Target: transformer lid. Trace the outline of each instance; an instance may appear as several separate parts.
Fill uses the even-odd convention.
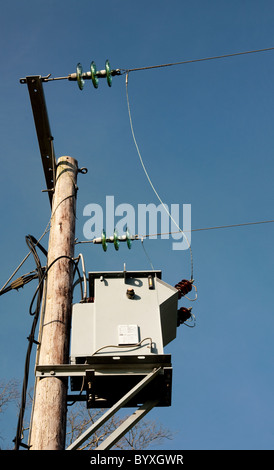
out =
[[[112,278],[125,278],[123,279],[132,278],[146,278],[149,276],[157,277],[158,279],[162,279],[162,270],[149,270],[133,271],[129,271],[125,270],[123,271],[94,271],[88,273],[89,285],[89,296],[92,297],[94,296],[94,283],[95,279],[99,279],[102,277],[107,279]]]

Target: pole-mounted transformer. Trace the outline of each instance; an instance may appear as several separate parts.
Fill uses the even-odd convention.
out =
[[[110,448],[142,417],[155,406],[171,406],[172,374],[171,355],[165,353],[164,349],[176,336],[177,327],[191,316],[190,309],[186,312],[178,309],[178,299],[191,290],[190,281],[183,281],[174,287],[161,280],[161,271],[89,272],[89,295],[76,304],[72,305],[72,295],[73,281],[72,277],[75,239],[75,202],[78,187],[76,183],[79,170],[77,161],[68,157],[63,157],[56,163],[51,132],[49,125],[42,83],[65,78],[78,83],[79,88],[83,89],[85,79],[90,79],[96,89],[100,78],[106,78],[109,87],[112,83],[112,77],[121,74],[120,69],[112,70],[106,60],[105,70],[97,72],[95,62],[91,63],[90,72],[83,73],[81,64],[77,64],[76,73],[54,79],[39,76],[27,77],[19,81],[28,85],[39,145],[52,212],[48,257],[50,268],[47,277],[47,292],[44,317],[41,326],[36,368],[36,386],[29,440],[30,446],[33,450],[51,449],[60,450],[64,448],[66,425],[65,419],[67,403],[71,401],[86,400],[87,408],[108,408],[107,412],[102,416],[71,445],[68,450],[77,448],[118,410],[123,407],[140,407],[137,411],[96,449],[101,450]],[[109,242],[118,250],[120,242],[126,242],[129,249],[137,236],[132,236],[127,228],[125,235],[119,236],[115,228],[113,236],[107,237],[105,231],[92,242],[101,244],[105,252]],[[70,234],[67,239],[63,233]]]

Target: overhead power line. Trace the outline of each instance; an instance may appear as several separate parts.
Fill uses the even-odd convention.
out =
[[[263,224],[274,223],[274,220],[267,220],[265,221],[251,222],[247,223],[243,223],[227,225],[217,226],[205,227],[188,230],[184,230],[184,232],[193,232],[204,231],[220,229],[234,228],[239,227],[257,225]],[[179,231],[161,232],[153,234],[136,234],[134,237],[135,240],[141,240],[145,238],[160,236],[166,235],[170,235],[174,234],[181,233],[181,230]],[[77,244],[93,243],[93,240],[86,240],[82,241],[76,241],[76,245]]]
[[[160,68],[168,67],[198,62],[207,61],[226,58],[232,57],[249,54],[259,53],[274,50],[274,47],[269,47],[271,48],[267,48],[247,51],[240,52],[221,55],[209,57],[195,59],[187,60],[176,62],[157,65],[128,69],[123,71],[125,73],[146,70]]]
[[[234,224],[228,225],[216,226],[199,228],[188,230],[184,230],[184,232],[193,232],[204,231],[220,229],[232,228],[239,227],[255,225],[271,223],[274,223],[274,220],[265,220],[267,221],[263,221],[244,223]],[[164,235],[170,235],[178,233],[180,233],[180,231],[174,231],[170,232],[153,234],[139,235],[136,237],[145,238]]]
[[[163,68],[199,62],[216,60],[251,54],[260,53],[274,50],[274,47],[267,47],[269,48],[258,49],[238,52],[207,57],[180,61],[156,65],[151,65],[142,67],[123,69],[124,68],[111,69],[108,60],[106,62],[106,70],[97,71],[94,61],[91,64],[91,70],[85,73],[82,70],[81,64],[77,64],[76,72],[65,76],[53,77],[49,73],[47,76],[41,77],[42,82],[49,82],[59,80],[64,80],[77,81],[80,89],[82,90],[84,86],[84,80],[88,80],[91,79],[95,87],[98,88],[98,78],[103,78],[107,77],[109,86],[111,86],[112,77],[126,74],[126,73],[146,70]],[[21,78],[20,83],[27,83],[27,78]]]

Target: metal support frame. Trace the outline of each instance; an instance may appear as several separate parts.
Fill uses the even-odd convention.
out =
[[[139,360],[131,357],[125,358],[113,368],[113,362],[117,362],[114,358],[110,357],[105,358],[101,357],[92,358],[93,364],[88,363],[82,364],[36,365],[36,376],[40,378],[52,376],[59,377],[69,377],[74,380],[79,380],[83,387],[85,382],[86,397],[78,394],[67,395],[67,401],[78,401],[87,400],[87,408],[92,407],[90,403],[95,399],[90,397],[88,393],[92,392],[94,381],[106,378],[110,380],[114,378],[120,382],[123,378],[131,378],[135,377],[134,381],[129,383],[135,385],[128,389],[122,389],[127,391],[120,394],[118,400],[109,406],[105,406],[109,409],[70,445],[65,450],[74,450],[78,448],[117,412],[123,407],[138,407],[138,409],[130,416],[98,446],[96,450],[108,450],[118,441],[153,408],[157,406],[169,406],[171,398],[171,382],[172,368],[169,361],[170,355],[161,355],[154,358],[148,357]],[[132,367],[126,368],[125,363]],[[146,400],[141,400],[146,396]],[[100,408],[104,407],[102,403]]]
[[[160,367],[166,368],[171,366],[171,355],[167,354],[161,355],[134,356],[123,356],[119,357],[115,356],[91,356],[86,358],[85,362],[81,363],[57,364],[37,364],[35,370],[36,376],[41,378],[49,376],[64,377],[84,377],[87,371],[93,369],[102,373],[106,371],[112,373],[121,371],[122,374],[124,370],[127,374],[135,372],[146,373]]]
[[[37,365],[35,371],[36,377],[40,378],[51,377],[70,378],[70,385],[71,391],[76,393],[67,394],[67,402],[86,401],[87,408],[110,408],[145,377],[156,369],[160,368],[161,372],[158,377],[143,390],[138,391],[125,406],[130,407],[138,407],[143,404],[148,400],[158,400],[157,406],[162,407],[171,406],[172,380],[172,376],[171,355],[150,355],[146,356],[97,356],[87,357],[85,363],[77,364],[72,363],[68,364]]]
[[[144,387],[151,381],[161,372],[162,368],[160,367],[147,375],[134,387],[125,395],[91,426],[70,445],[66,450],[74,450],[80,447],[81,444],[85,441],[99,428],[107,421],[122,407]],[[158,400],[149,402],[140,407],[137,414],[132,415],[131,419],[128,418],[122,425],[115,430],[113,434],[106,439],[97,449],[99,450],[108,449],[115,443],[138,421],[157,404]]]

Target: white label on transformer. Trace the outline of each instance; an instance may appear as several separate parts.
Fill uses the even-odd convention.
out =
[[[119,336],[118,344],[121,345],[134,345],[138,343],[139,343],[138,326],[136,325],[118,325],[118,338]]]

